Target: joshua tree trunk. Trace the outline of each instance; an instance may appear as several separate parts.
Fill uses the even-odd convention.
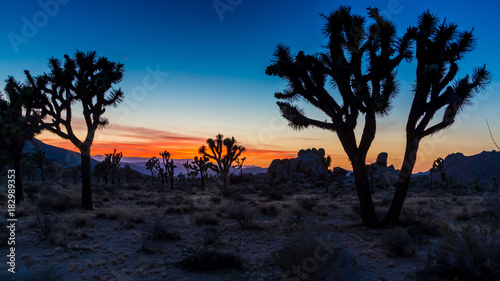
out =
[[[386,225],[393,226],[398,224],[400,214],[408,191],[411,181],[411,177],[412,173],[416,160],[420,139],[416,137],[408,136],[406,146],[405,152],[404,159],[399,176],[399,179],[395,186],[396,186],[396,190],[390,207],[384,222]]]
[[[92,196],[91,177],[91,165],[90,148],[86,149],[81,149],[81,156],[82,188],[82,201],[81,205],[84,210],[93,210]]]
[[[378,220],[373,202],[369,185],[369,180],[365,163],[365,159],[360,159],[364,157],[351,157],[352,164],[355,178],[355,183],[360,206],[361,217],[364,225],[374,228],[379,226]]]

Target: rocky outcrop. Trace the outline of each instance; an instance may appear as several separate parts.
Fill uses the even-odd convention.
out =
[[[376,160],[376,164],[379,166],[383,167],[387,167],[387,165],[388,153],[384,152],[380,152],[382,153],[379,153]]]
[[[273,160],[269,167],[267,172],[269,177],[274,181],[281,182],[292,180],[293,181],[297,181],[304,178],[315,179],[319,178],[324,180],[327,170],[325,155],[325,150],[321,148],[317,149],[313,148],[314,149],[300,150],[296,158],[288,159],[277,159]]]
[[[444,164],[446,176],[460,183],[467,184],[477,183],[478,184],[486,184],[495,187],[495,177],[497,181],[500,176],[500,152],[494,151],[484,151],[476,155],[466,156],[461,153],[454,153],[447,156],[444,160]]]

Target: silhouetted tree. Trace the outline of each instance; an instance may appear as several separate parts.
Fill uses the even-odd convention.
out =
[[[216,172],[219,176],[223,178],[223,193],[227,195],[227,188],[229,181],[229,172],[233,162],[240,157],[241,153],[245,152],[245,147],[235,144],[238,142],[233,138],[235,137],[223,139],[223,134],[218,134],[215,139],[208,138],[206,142],[208,147],[204,145],[200,147],[198,152],[203,156],[215,161],[217,163],[210,163],[210,162],[206,164],[208,168]],[[223,151],[225,147],[225,152]]]
[[[0,148],[11,161],[15,172],[15,198],[17,203],[23,202],[24,198],[22,177],[21,162],[23,155],[23,151],[26,141],[32,139],[34,135],[40,132],[39,123],[42,116],[40,113],[34,110],[34,94],[31,87],[17,82],[13,77],[9,77],[6,81],[5,92],[6,96],[0,96]]]
[[[29,158],[36,166],[40,171],[42,180],[42,183],[45,183],[44,168],[43,170],[45,163],[46,159],[45,152],[41,150],[37,150],[36,152],[32,153],[31,154]]]
[[[433,164],[431,169],[430,170],[431,187],[431,191],[433,188],[433,173],[438,171],[441,172],[444,168],[444,160],[440,157],[437,158],[437,159],[433,161]],[[443,183],[443,178],[441,175],[441,186]]]
[[[130,178],[133,174],[134,170],[129,166],[131,165],[125,165],[123,169],[123,175],[124,173],[126,183],[129,183],[130,179]]]
[[[145,165],[146,165],[146,169],[150,170],[151,174],[152,182],[154,185],[154,171],[156,168],[156,167],[158,160],[156,157],[152,157],[147,161]]]
[[[21,163],[22,169],[28,178],[28,181],[33,182],[35,179],[35,172],[37,167],[36,166],[29,158],[29,156],[25,156],[21,161]]]
[[[289,121],[289,125],[295,129],[304,129],[310,126],[336,132],[342,145],[352,164],[363,224],[374,227],[379,225],[370,190],[366,164],[366,155],[376,134],[376,115],[389,114],[391,101],[398,91],[396,79],[396,68],[403,59],[410,59],[412,55],[411,42],[414,29],[409,29],[402,38],[398,37],[394,24],[380,16],[377,9],[368,8],[368,16],[376,22],[368,25],[364,17],[351,13],[350,7],[343,6],[327,15],[323,15],[326,21],[324,32],[328,39],[325,52],[306,56],[301,50],[296,56],[292,55],[290,47],[280,44],[276,48],[273,62],[266,70],[266,75],[277,76],[288,82],[288,87],[282,92],[275,93],[282,116]],[[322,111],[328,118],[324,121],[312,119],[306,116],[304,111],[290,103],[301,98]],[[355,133],[359,115],[364,116],[364,126],[361,137],[358,143]],[[336,88],[338,95],[333,94],[332,88]],[[341,104],[338,97],[343,100]]]
[[[242,157],[244,158],[237,158],[235,161],[237,165],[236,165],[232,167],[236,168],[240,170],[240,177],[242,177],[243,176],[242,171],[243,164],[246,159],[246,157]]]
[[[200,174],[201,182],[202,186],[202,190],[205,190],[205,181],[207,177],[207,171],[208,167],[207,164],[209,160],[210,159],[206,156],[205,156],[198,158],[198,156],[195,156],[194,159],[192,167],[194,170],[199,172]]]
[[[115,184],[115,177],[117,172],[121,165],[121,159],[123,155],[122,152],[116,153],[116,149],[115,148],[113,153],[105,154],[105,157],[109,159],[110,167],[110,171],[112,184]]]
[[[420,141],[425,137],[442,130],[454,123],[456,115],[460,109],[469,104],[472,97],[490,83],[490,75],[485,66],[474,69],[472,74],[459,79],[455,79],[458,71],[458,63],[464,56],[475,48],[475,40],[472,31],[459,31],[456,24],[440,21],[437,16],[426,11],[419,17],[417,31],[415,37],[417,66],[413,100],[406,127],[406,145],[403,163],[400,172],[399,179],[395,186],[396,190],[385,221],[388,225],[394,225],[398,223],[400,214],[410,185],[411,177],[415,163]],[[429,126],[436,112],[444,108],[442,120],[436,124]]]
[[[173,159],[171,159],[171,154],[167,151],[165,151],[159,154],[162,156],[162,159],[165,170],[165,174],[169,180],[171,185],[171,188],[173,191],[174,187],[174,170],[176,167],[174,164]]]
[[[77,51],[73,58],[67,55],[64,56],[64,61],[54,58],[49,59],[50,73],[37,77],[32,77],[29,72],[25,71],[31,87],[35,88],[40,97],[40,101],[43,114],[49,117],[41,122],[43,128],[65,139],[69,140],[80,150],[81,158],[82,190],[82,208],[86,210],[92,210],[91,165],[91,147],[97,130],[105,127],[109,122],[103,116],[106,107],[115,106],[122,101],[123,92],[112,88],[113,84],[119,83],[122,79],[124,70],[123,64],[110,61],[104,57],[97,57],[95,50],[86,53]],[[80,139],[75,135],[72,125],[72,106],[76,102],[81,102],[84,121],[87,129],[85,139]]]
[[[187,180],[190,181],[190,179],[191,173],[190,175],[191,166],[189,162],[190,161],[186,161],[186,163],[181,164],[183,165],[187,172]]]
[[[97,177],[99,184],[99,179],[101,176],[104,181],[106,185],[107,183],[108,185],[108,176],[111,172],[111,162],[110,158],[106,157],[103,161],[97,164],[94,168],[93,174]]]

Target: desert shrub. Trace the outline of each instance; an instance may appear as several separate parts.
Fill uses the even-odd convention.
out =
[[[194,215],[194,220],[195,224],[200,225],[217,225],[219,222],[219,220],[214,216],[207,212],[204,212]]]
[[[280,211],[281,211],[279,207],[278,207],[274,204],[266,204],[268,205],[260,206],[259,208],[259,212],[265,215],[272,217],[279,215]]]
[[[211,201],[215,204],[219,204],[221,202],[222,198],[220,197],[214,197],[216,196],[212,197],[211,196],[210,201]]]
[[[82,214],[78,214],[73,217],[73,223],[72,221],[73,227],[78,228],[90,227],[93,226],[91,219],[86,215]]]
[[[307,233],[299,233],[292,236],[277,253],[275,257],[275,264],[280,268],[283,273],[282,280],[363,280],[363,276],[356,262],[355,258],[342,248],[334,247],[335,243],[331,236],[317,236]]]
[[[283,191],[275,189],[267,188],[268,189],[263,189],[263,192],[266,197],[271,200],[277,200],[275,201],[284,200],[284,195]]]
[[[225,231],[225,229],[220,230],[215,227],[204,227],[202,231],[204,244],[207,245],[212,245],[216,243],[218,239]]]
[[[36,228],[33,231],[34,235],[38,238],[42,240],[50,240],[53,233],[55,233],[56,228],[58,224],[59,224],[61,220],[59,217],[48,214],[41,215],[37,214],[35,219],[34,222]]]
[[[408,225],[407,231],[410,236],[414,239],[416,243],[420,243],[423,239],[434,237],[438,237],[440,234],[441,225],[437,219],[428,218],[424,218],[424,219],[416,221],[407,222],[407,227]]]
[[[230,205],[226,211],[227,214],[229,219],[233,219],[237,221],[241,228],[246,229],[258,229],[259,227],[255,221],[255,210],[251,209],[246,206],[237,204],[233,204],[235,205]]]
[[[95,218],[102,219],[114,220],[118,220],[122,226],[123,225],[126,228],[133,228],[135,227],[137,223],[141,223],[145,222],[144,219],[139,216],[132,214],[131,214],[123,209],[113,209],[105,211],[103,210],[96,212]]]
[[[185,258],[177,263],[181,267],[186,270],[193,271],[202,271],[207,272],[221,270],[228,270],[243,269],[243,261],[239,255],[235,254],[221,253],[209,250],[204,250],[200,252],[191,252],[187,254]]]
[[[407,230],[402,228],[396,227],[396,228],[386,231],[383,237],[383,243],[386,248],[394,254],[400,257],[407,257],[412,255],[415,251],[415,242],[411,235],[407,231]]]
[[[156,218],[155,216],[153,225],[151,229],[152,238],[155,240],[163,241],[176,240],[180,240],[181,238],[179,233],[170,229],[172,229],[173,221],[171,221],[165,224],[157,217]]]
[[[77,206],[70,196],[64,195],[59,194],[57,195],[45,195],[40,198],[36,201],[36,205],[45,212],[52,211],[59,212],[63,212],[78,208],[78,204]]]
[[[24,268],[26,267],[16,268],[16,273],[14,274],[3,269],[0,273],[0,281],[58,281],[63,280],[63,276],[59,270],[55,266],[49,265],[39,265],[41,266],[32,267]]]
[[[314,207],[318,204],[319,200],[319,198],[314,196],[311,196],[307,197],[303,197],[298,199],[298,203],[300,207],[307,211],[312,211]]]
[[[441,238],[434,248],[429,251],[428,256],[428,260],[424,268],[423,268],[416,273],[417,280],[456,280],[460,281],[464,280],[497,280],[500,275],[500,234],[498,229],[489,227],[468,225],[459,231],[454,231],[450,228],[444,228]]]
[[[143,234],[141,238],[141,245],[137,252],[141,252],[151,254],[156,253],[157,246],[155,245],[153,237],[150,235]]]

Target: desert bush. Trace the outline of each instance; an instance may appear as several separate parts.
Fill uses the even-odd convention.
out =
[[[63,280],[63,276],[59,270],[55,266],[51,265],[41,265],[39,266],[26,268],[26,267],[17,268],[15,274],[10,273],[6,270],[2,270],[0,273],[0,281],[58,281]]]
[[[212,245],[216,243],[219,238],[225,231],[225,229],[220,230],[215,227],[204,227],[202,231],[204,244],[207,245]]]
[[[282,280],[363,280],[363,276],[356,262],[355,258],[342,248],[332,247],[336,244],[332,236],[317,236],[307,233],[297,233],[291,237],[275,255],[275,264],[280,268],[283,273]]]
[[[234,204],[229,206],[226,211],[227,214],[229,219],[233,219],[237,221],[241,228],[246,229],[258,229],[259,227],[255,221],[254,222],[255,216],[255,210],[251,209],[246,206],[237,204]]]
[[[195,214],[194,217],[194,223],[197,225],[217,225],[219,222],[219,220],[214,216],[207,212],[200,212],[202,213]]]
[[[173,221],[171,221],[165,224],[159,218],[155,216],[153,225],[151,229],[152,238],[155,240],[162,241],[176,240],[180,240],[181,238],[179,233],[171,230],[172,229]]]
[[[268,199],[277,201],[284,200],[284,195],[283,191],[275,189],[268,188],[262,190],[264,194]]]
[[[396,227],[385,232],[384,236],[382,238],[384,246],[390,251],[394,254],[400,257],[408,257],[412,255],[415,251],[415,242],[411,235],[407,231],[407,230],[402,228]]]
[[[34,230],[34,235],[38,238],[42,240],[50,240],[53,233],[54,233],[57,226],[60,222],[61,220],[59,217],[48,214],[41,215],[37,214],[35,219],[34,222],[36,228]]]
[[[454,231],[450,228],[444,228],[441,238],[434,248],[429,251],[428,256],[428,260],[424,268],[423,268],[416,273],[417,280],[456,280],[460,281],[464,280],[497,280],[500,275],[500,234],[498,229],[489,227],[468,225],[464,227],[459,231]]]
[[[123,209],[112,209],[110,210],[103,210],[96,212],[95,218],[102,219],[114,220],[118,220],[122,226],[123,225],[126,228],[133,228],[135,227],[137,223],[141,223],[145,222],[144,219],[139,216],[130,213]]]
[[[272,217],[278,216],[281,210],[281,209],[274,204],[266,204],[268,205],[260,206],[259,208],[259,212],[265,215]]]
[[[210,201],[211,201],[215,204],[219,204],[221,202],[222,198],[220,197],[214,197],[216,196],[212,197],[211,196]]]
[[[207,272],[219,270],[228,270],[243,269],[243,261],[239,255],[235,254],[221,253],[209,250],[203,250],[200,252],[194,252],[192,251],[183,255],[187,256],[182,260],[177,263],[180,267],[186,270],[193,271],[202,271]]]
[[[304,210],[308,211],[312,211],[314,207],[318,204],[319,200],[319,198],[314,196],[310,196],[308,197],[303,197],[299,198],[297,202],[298,202],[299,206],[303,208]]]
[[[78,208],[78,205],[73,201],[71,197],[64,195],[59,194],[57,195],[45,195],[39,198],[36,202],[37,207],[41,209],[42,211],[47,212],[52,211],[59,212],[63,212]]]
[[[73,217],[73,221],[72,223],[73,227],[77,228],[92,227],[93,225],[91,219],[87,215],[83,214],[78,214]]]

